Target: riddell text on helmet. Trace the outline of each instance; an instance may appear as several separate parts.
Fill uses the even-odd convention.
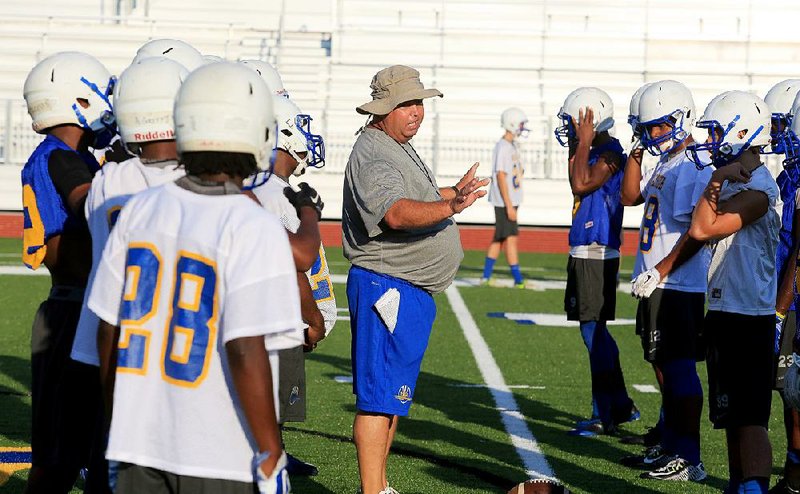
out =
[[[145,133],[134,133],[134,140],[136,141],[165,140],[170,139],[174,139],[174,130],[166,130],[164,131],[149,131]]]

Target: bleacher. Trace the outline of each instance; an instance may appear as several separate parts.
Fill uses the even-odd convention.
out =
[[[676,1],[664,4],[609,0],[600,5],[590,0],[501,0],[494,2],[471,0],[311,0],[305,2],[242,0],[234,4],[211,1],[145,0],[78,0],[5,0],[0,21],[0,53],[4,62],[0,77],[0,108],[6,111],[0,122],[0,209],[19,210],[18,169],[38,140],[21,103],[21,87],[28,70],[43,57],[60,50],[84,50],[97,56],[115,73],[122,71],[140,45],[150,38],[173,37],[187,40],[203,52],[234,60],[257,57],[276,64],[293,99],[314,117],[314,125],[326,138],[328,158],[326,168],[306,176],[326,197],[326,218],[339,216],[342,173],[357,129],[366,121],[353,108],[369,98],[369,80],[378,69],[398,62],[418,67],[425,85],[438,87],[446,97],[426,102],[426,121],[413,143],[444,185],[453,183],[474,160],[483,162],[482,172],[489,173],[492,145],[500,135],[499,114],[506,106],[519,106],[529,114],[532,132],[523,145],[526,197],[520,216],[522,224],[568,225],[572,203],[566,178],[566,153],[552,137],[556,113],[565,96],[577,86],[593,85],[605,89],[615,101],[616,135],[627,144],[631,132],[625,123],[631,94],[644,82],[674,77],[692,88],[699,112],[715,94],[728,89],[751,90],[762,96],[775,81],[800,75],[800,43],[793,34],[800,6],[776,0]],[[465,214],[461,221],[492,223],[493,209],[484,203]],[[626,225],[637,226],[641,213],[633,209],[626,214]]]

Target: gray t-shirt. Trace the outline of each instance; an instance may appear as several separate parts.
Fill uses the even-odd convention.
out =
[[[354,265],[405,280],[432,293],[442,292],[452,283],[463,256],[457,224],[450,217],[437,224],[426,228],[403,230],[393,230],[382,220],[388,210],[397,200],[404,199],[426,202],[442,200],[433,175],[410,144],[400,144],[380,130],[367,127],[360,135],[354,145],[345,171],[342,221],[344,255]]]

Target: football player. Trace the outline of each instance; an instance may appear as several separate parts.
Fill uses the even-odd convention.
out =
[[[273,101],[279,128],[274,166],[271,174],[257,181],[258,185],[251,190],[264,208],[277,215],[290,235],[296,235],[302,223],[301,218],[308,213],[305,208],[294,206],[299,190],[290,187],[289,176],[302,176],[307,166],[320,167],[324,165],[324,145],[321,136],[311,133],[311,117],[304,113],[289,99],[275,95]],[[337,313],[332,283],[323,246],[318,244],[318,256],[309,270],[299,272],[298,284],[300,289],[302,314],[304,326],[305,351],[311,351],[329,333],[336,321]],[[305,421],[306,411],[306,392],[304,358],[303,348],[281,350],[277,356],[277,372],[279,376],[279,423]],[[287,471],[292,475],[315,475],[319,472],[315,466],[287,454]],[[305,191],[314,191],[306,184],[300,184]],[[318,214],[314,208],[307,210]]]
[[[163,57],[154,57],[140,60],[123,71],[117,82],[113,99],[115,116],[122,141],[134,157],[122,162],[107,162],[94,177],[86,199],[85,212],[92,239],[92,268],[88,286],[92,284],[105,244],[123,206],[136,193],[153,186],[173,181],[185,175],[184,169],[178,166],[176,145],[174,137],[173,106],[178,90],[188,74],[186,68],[171,60]],[[84,304],[71,355],[73,359],[95,366],[99,365],[97,350],[98,318]]]
[[[784,405],[784,422],[787,441],[787,449],[784,467],[784,476],[770,492],[779,493],[800,492],[800,418],[797,411],[786,402],[783,390],[785,372],[792,362],[792,342],[796,333],[794,283],[800,231],[797,224],[800,215],[795,214],[800,203],[798,199],[800,180],[796,166],[796,137],[790,128],[793,117],[800,108],[800,101],[795,101],[800,88],[800,80],[790,79],[778,83],[769,90],[764,99],[772,113],[771,137],[770,150],[776,154],[787,154],[783,168],[776,180],[779,188],[782,205],[781,226],[776,261],[778,288],[776,303],[776,372],[774,388],[778,390]]]
[[[179,158],[187,174],[179,180],[145,190],[130,199],[118,218],[104,250],[89,299],[89,308],[101,318],[98,341],[103,387],[111,419],[107,459],[119,462],[115,494],[168,490],[168,485],[180,484],[180,492],[210,492],[253,493],[255,484],[260,493],[282,493],[290,491],[276,418],[268,350],[295,347],[303,343],[294,330],[301,322],[295,271],[287,235],[277,218],[240,192],[244,178],[268,166],[276,127],[270,91],[258,75],[236,64],[223,62],[204,66],[191,73],[182,84],[173,109]]]
[[[569,178],[574,198],[573,219],[569,235],[570,252],[567,269],[568,278],[564,304],[568,319],[580,321],[581,336],[589,352],[594,410],[591,418],[577,423],[571,434],[586,436],[613,433],[619,424],[639,418],[639,413],[626,391],[617,345],[607,328],[606,321],[615,319],[616,290],[619,266],[619,248],[621,244],[623,209],[619,202],[623,163],[627,160],[619,141],[607,132],[614,126],[612,100],[604,91],[590,86],[577,89],[568,95],[558,114],[562,124],[555,132],[558,142],[563,146],[569,146]]]
[[[763,100],[747,92],[731,91],[713,99],[696,125],[709,131],[707,142],[689,145],[687,149],[700,167],[706,162],[700,155],[707,152],[716,168],[694,210],[689,236],[696,241],[713,243],[713,251],[708,278],[708,311],[705,318],[704,335],[707,339],[710,418],[715,428],[725,428],[728,451],[729,484],[725,492],[766,493],[771,472],[772,452],[767,430],[771,404],[771,391],[774,375],[776,276],[776,254],[781,220],[774,208],[780,193],[777,184],[760,159],[760,149],[770,142],[771,112]]]
[[[108,70],[94,57],[81,52],[63,52],[49,56],[36,65],[27,76],[24,86],[24,97],[36,132],[46,136],[27,161],[21,173],[24,206],[23,261],[30,269],[38,269],[43,263],[50,272],[52,285],[48,299],[40,305],[33,324],[31,356],[32,378],[32,463],[26,493],[65,493],[70,491],[81,468],[88,465],[93,438],[100,442],[102,419],[97,415],[101,407],[97,368],[69,359],[91,264],[91,243],[83,211],[87,192],[98,165],[88,147],[104,148],[115,134],[110,96],[113,90],[114,80]],[[92,459],[86,492],[104,492],[104,479],[101,454]]]
[[[700,458],[700,424],[703,400],[702,389],[695,362],[704,358],[704,347],[700,341],[710,252],[702,243],[687,237],[693,210],[711,174],[708,168],[699,169],[685,154],[686,147],[693,143],[691,130],[697,115],[692,94],[681,82],[666,80],[650,84],[641,95],[639,102],[640,148],[631,153],[639,158],[627,161],[622,192],[622,203],[627,206],[645,204],[634,271],[633,294],[641,299],[637,311],[637,332],[641,337],[645,360],[652,365],[662,392],[662,431],[660,444],[651,447],[644,454],[623,458],[622,464],[650,469],[642,478],[666,480],[701,481],[707,476]],[[641,157],[644,149],[659,159],[657,164],[644,178],[641,169]],[[675,258],[681,258],[681,267],[673,266]]]
[[[487,200],[494,206],[496,223],[494,237],[487,251],[481,284],[488,284],[496,261],[503,248],[513,277],[516,288],[525,288],[525,283],[519,267],[517,242],[518,238],[517,209],[523,198],[522,184],[524,169],[520,161],[519,150],[516,140],[521,136],[527,136],[529,129],[525,128],[529,119],[521,109],[514,107],[505,110],[501,115],[501,123],[504,133],[495,146],[493,153],[493,178]]]

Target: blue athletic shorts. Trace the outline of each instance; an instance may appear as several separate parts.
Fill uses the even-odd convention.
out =
[[[353,392],[356,396],[356,408],[361,411],[403,416],[407,415],[412,402],[421,364],[428,342],[436,312],[435,302],[428,292],[400,279],[352,266],[348,274],[347,289],[352,338],[351,349],[353,380]],[[396,326],[392,334],[373,305],[391,288],[398,289],[400,300]]]

